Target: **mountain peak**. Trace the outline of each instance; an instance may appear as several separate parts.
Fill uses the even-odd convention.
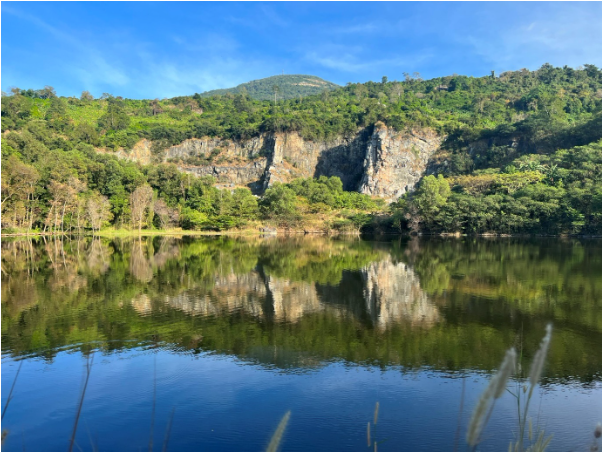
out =
[[[244,83],[232,88],[220,89],[208,91],[201,94],[202,97],[221,95],[228,93],[236,94],[237,93],[246,92],[251,98],[259,100],[272,100],[275,96],[275,87],[277,87],[277,99],[291,99],[300,96],[307,96],[320,93],[326,90],[330,91],[339,88],[338,85],[315,76],[309,75],[296,75],[277,75]]]

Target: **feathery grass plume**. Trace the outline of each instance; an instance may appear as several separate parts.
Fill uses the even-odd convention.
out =
[[[78,406],[74,423],[74,425],[69,448],[69,452],[72,452],[74,443],[77,444],[75,441],[76,434],[79,421],[88,384],[94,359],[94,351],[91,357],[87,357],[85,382],[83,387]]]
[[[13,391],[22,366],[23,365],[23,361],[19,361],[19,366],[11,387],[9,394],[1,415],[1,419],[3,419],[6,413],[9,404],[12,398]]]
[[[545,437],[545,431],[541,430],[535,443],[527,449],[527,451],[534,452],[544,452],[551,441],[553,437],[553,433],[546,438]]]
[[[600,423],[599,422],[596,426],[594,433],[595,438],[600,438],[602,435],[602,424]]]
[[[515,349],[513,347],[507,351],[503,361],[497,374],[491,381],[490,385],[493,384],[494,390],[494,398],[497,399],[501,396],[506,389],[507,381],[511,375],[515,372],[516,364],[516,357],[517,357]]]
[[[367,424],[367,446],[370,447],[371,445],[371,424],[369,421]]]
[[[378,424],[377,423],[378,416],[379,410],[379,402],[376,402],[376,404],[374,412],[374,425]]]
[[[281,420],[271,439],[266,452],[277,452],[278,448],[287,425],[292,411],[287,411]]]
[[[503,361],[497,373],[493,376],[485,390],[480,397],[479,401],[474,410],[467,432],[466,439],[470,447],[475,447],[478,443],[481,432],[487,421],[490,414],[489,409],[496,399],[500,397],[506,388],[508,377],[515,371],[516,355],[515,349],[513,348],[507,351]]]
[[[530,370],[529,377],[531,387],[534,387],[538,383],[542,373],[549,346],[551,340],[552,330],[552,325],[551,323],[546,326],[546,334],[542,340],[539,349],[535,355],[533,359]]]

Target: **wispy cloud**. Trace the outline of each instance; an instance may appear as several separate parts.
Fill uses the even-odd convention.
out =
[[[61,51],[71,54],[74,58],[65,59],[65,65],[70,73],[79,79],[81,87],[99,96],[103,91],[126,90],[134,97],[168,97],[205,91],[217,88],[227,88],[247,81],[251,78],[265,77],[273,65],[261,59],[249,59],[226,56],[235,54],[240,44],[228,36],[210,32],[193,38],[181,35],[172,35],[171,39],[181,52],[173,59],[154,51],[153,46],[141,42],[129,41],[127,52],[122,50],[121,37],[113,37],[115,41],[107,37],[103,51],[98,49],[93,43],[78,39],[65,30],[61,30],[34,16],[11,8],[6,8],[3,4],[2,12],[11,14],[40,28],[62,43]],[[71,96],[77,93],[63,93]]]
[[[423,50],[421,53],[405,55],[398,55],[393,57],[377,59],[369,58],[365,55],[358,52],[345,52],[341,51],[337,52],[332,51],[324,52],[310,52],[305,55],[305,59],[311,62],[328,68],[351,73],[359,73],[374,68],[390,68],[394,67],[401,68],[415,68],[422,63],[427,61],[433,57],[433,53],[429,50]]]
[[[281,27],[285,27],[289,25],[289,21],[284,19],[271,7],[267,5],[261,5],[260,10],[263,14],[265,18],[273,24]]]
[[[375,33],[383,27],[385,28],[383,22],[381,27],[377,23],[371,22],[367,22],[369,23],[356,24],[344,26],[336,27],[330,30],[333,34],[366,34]]]
[[[522,20],[512,26],[504,28],[477,27],[476,34],[456,37],[458,42],[469,45],[478,56],[497,65],[502,69],[513,69],[508,66],[519,65],[533,68],[547,61],[552,64],[577,66],[583,63],[601,63],[602,45],[602,32],[601,21],[595,19],[582,8],[572,8],[573,5],[566,5],[565,9],[557,14],[549,14],[544,18]]]
[[[306,59],[312,62],[330,69],[336,69],[336,70],[354,73],[362,70],[367,67],[367,63],[359,62],[357,58],[349,54],[342,54],[337,56],[333,55],[320,55],[315,52],[310,52],[306,54]]]
[[[31,23],[36,26],[43,29],[55,38],[74,49],[77,53],[79,63],[71,69],[76,73],[79,74],[82,80],[92,87],[98,82],[102,81],[114,85],[123,86],[127,84],[130,80],[123,70],[109,62],[101,53],[88,43],[86,43],[64,31],[52,26],[39,18],[35,16],[21,12],[12,8],[3,6],[2,13],[13,15]]]

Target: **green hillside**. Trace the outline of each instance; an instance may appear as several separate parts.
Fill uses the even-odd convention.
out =
[[[326,90],[330,91],[339,88],[339,86],[315,76],[305,75],[278,75],[256,80],[241,84],[232,88],[212,90],[199,94],[203,97],[207,97],[219,95],[243,93],[247,93],[252,99],[261,100],[275,100],[275,87],[278,87],[276,95],[277,100],[290,99],[312,95],[321,93]]]
[[[389,226],[405,231],[480,233],[602,234],[602,71],[595,66],[557,68],[547,64],[535,71],[521,70],[475,78],[457,75],[431,79],[358,83],[304,97],[274,101],[252,99],[250,92],[204,97],[198,94],[163,100],[133,100],[109,95],[95,100],[85,91],[80,98],[57,97],[51,86],[38,90],[13,88],[11,95],[2,95],[2,228],[31,228],[59,231],[104,224],[134,225],[131,194],[140,187],[160,201],[155,214],[149,213],[143,225],[177,225],[189,228],[226,228],[243,225],[250,220],[293,225],[303,220],[321,218],[342,225],[369,225],[390,215]],[[343,193],[341,181],[294,182],[267,191],[259,202],[245,188],[234,194],[217,190],[208,179],[191,179],[169,165],[142,166],[123,161],[109,153],[97,154],[95,146],[109,150],[130,149],[144,137],[152,142],[151,151],[160,159],[162,150],[190,138],[215,137],[240,141],[272,132],[297,132],[306,140],[318,141],[338,137],[352,137],[364,129],[370,131],[378,121],[400,132],[427,127],[447,138],[429,166],[433,175],[424,176],[417,189],[380,213],[382,204],[357,193]],[[217,147],[202,164],[215,163],[221,151]]]

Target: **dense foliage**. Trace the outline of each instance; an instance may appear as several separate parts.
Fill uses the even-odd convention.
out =
[[[339,86],[315,76],[305,75],[279,75],[244,83],[232,88],[212,90],[199,94],[203,97],[222,95],[229,93],[234,94],[247,94],[250,98],[258,100],[290,99],[319,94],[326,90],[329,91],[339,88]]]
[[[350,136],[381,121],[398,131],[429,127],[446,136],[442,149],[429,165],[437,176],[423,178],[415,195],[401,199],[392,208],[392,224],[398,228],[436,232],[487,233],[601,233],[601,70],[590,64],[580,69],[558,68],[546,64],[536,71],[523,70],[477,78],[455,75],[424,81],[418,75],[393,82],[353,84],[315,95],[284,100],[276,88],[271,100],[255,101],[249,92],[206,97],[199,94],[162,100],[129,100],[107,94],[96,100],[86,91],[78,98],[57,97],[51,86],[37,91],[16,89],[2,96],[2,226],[62,230],[86,228],[96,230],[105,224],[167,227],[176,224],[189,228],[239,228],[247,221],[266,218],[285,226],[319,215],[323,223],[342,228],[366,226],[380,204],[356,194],[344,193],[331,182],[294,182],[268,190],[260,202],[244,187],[233,192],[214,188],[211,180],[186,176],[170,165],[138,166],[95,151],[133,147],[142,137],[151,140],[154,152],[192,137],[210,136],[238,140],[269,132],[296,131],[307,140],[325,140],[339,135]],[[142,188],[149,184],[154,194]]]
[[[559,150],[550,154],[527,154],[513,161],[502,169],[496,168],[474,171],[471,175],[453,176],[448,178],[429,176],[422,179],[416,192],[400,199],[393,206],[395,224],[401,229],[424,230],[432,232],[489,233],[589,234],[600,235],[602,228],[602,143],[600,139],[588,145]]]

